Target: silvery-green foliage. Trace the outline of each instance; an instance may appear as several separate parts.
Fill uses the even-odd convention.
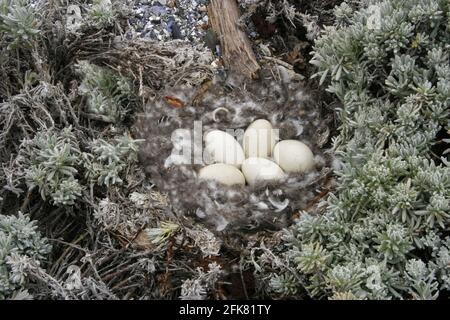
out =
[[[181,289],[181,294],[180,298],[183,300],[202,300],[206,299],[208,292],[214,288],[224,273],[220,265],[214,262],[208,264],[208,270],[203,270],[203,268],[197,268],[197,273],[196,277],[189,279],[184,280]]]
[[[94,29],[98,30],[109,29],[114,26],[120,17],[124,16],[131,1],[107,0],[91,0],[87,1],[71,1],[67,7],[66,30],[72,33],[88,32]]]
[[[275,274],[271,275],[269,282],[269,288],[276,293],[284,297],[291,297],[297,295],[298,287],[297,280],[294,275],[287,273],[282,274]]]
[[[22,267],[29,263],[33,263],[37,266],[50,251],[50,247],[45,238],[42,238],[37,228],[35,221],[31,221],[27,215],[20,213],[17,216],[13,215],[0,215],[0,299],[10,298],[15,299],[29,299],[30,296],[26,290],[27,280],[27,271]]]
[[[410,289],[413,298],[421,300],[430,300],[438,298],[438,288],[439,284],[435,280],[434,270],[430,270],[422,260],[412,259],[407,262],[406,267],[406,278],[410,281],[412,286]]]
[[[172,222],[166,221],[162,221],[159,227],[155,228],[149,228],[145,230],[146,234],[153,244],[159,245],[163,245],[164,243],[168,241],[169,238],[173,236],[180,226],[179,225]]]
[[[83,163],[86,170],[85,175],[91,183],[108,186],[122,183],[123,181],[120,175],[129,165],[137,161],[138,147],[138,143],[142,140],[136,139],[132,139],[130,135],[126,133],[123,135],[115,138],[113,143],[108,142],[103,139],[94,139],[89,145],[90,153],[82,153]]]
[[[188,279],[183,282],[183,283],[181,287],[181,297],[179,297],[183,300],[205,300],[206,298],[207,293],[206,289],[198,279]]]
[[[48,200],[57,205],[72,205],[82,196],[82,192],[86,187],[86,180],[88,185],[104,185],[108,186],[122,183],[121,173],[137,160],[138,144],[139,140],[132,139],[128,134],[116,137],[112,143],[100,138],[91,141],[85,146],[79,145],[79,140],[70,126],[61,130],[54,130],[38,132],[32,139],[23,141],[17,160],[17,165],[21,169],[18,175],[25,180],[29,190],[38,189],[41,196],[44,200]],[[87,147],[87,153],[83,151]]]
[[[8,42],[8,49],[14,49],[20,46],[30,46],[31,40],[37,36],[39,32],[38,25],[38,21],[35,10],[24,0],[0,0],[0,38],[4,37]]]
[[[26,290],[18,290],[20,291],[15,291],[10,298],[10,300],[33,300],[33,296]]]
[[[94,0],[92,4],[88,9],[88,16],[89,24],[98,28],[103,28],[108,27],[114,24],[118,16],[118,12],[116,10],[114,1],[108,0]]]
[[[80,93],[86,97],[87,113],[94,119],[111,123],[115,123],[125,115],[126,109],[125,100],[127,100],[132,93],[131,83],[126,78],[116,74],[110,70],[90,63],[86,61],[80,61],[77,65],[77,69],[82,78],[82,81],[79,87]]]
[[[433,259],[429,264],[430,268],[436,271],[436,277],[441,285],[441,289],[450,290],[450,267],[449,269],[450,261],[450,239],[448,236],[440,246],[434,248],[432,255]]]
[[[341,5],[335,7],[334,9],[335,21],[336,25],[341,26],[348,24],[349,20],[350,20],[354,10],[347,2],[342,2]]]
[[[294,21],[294,20],[298,15],[298,13],[293,5],[287,0],[283,0],[281,1],[277,1],[274,3],[271,1],[268,2],[267,7],[268,14],[266,18],[266,20],[272,23],[276,21],[279,16],[282,16],[286,18],[291,24],[295,26]]]
[[[71,126],[60,131],[55,130],[38,132],[32,140],[25,140],[22,144],[20,153],[18,159],[20,166],[24,170],[23,175],[29,189],[38,188],[41,196],[44,200],[49,199],[56,205],[72,205],[81,194],[83,188],[77,178],[81,161],[81,151],[77,139],[72,131]]]
[[[448,156],[449,153],[450,155],[450,139],[443,139],[443,143],[445,143],[449,146],[448,149],[445,150],[443,154]],[[447,132],[447,133],[450,137],[450,120],[449,118],[448,124],[446,128]]]
[[[187,235],[194,243],[194,245],[198,247],[202,253],[204,257],[214,256],[218,256],[221,248],[222,243],[221,239],[217,237],[208,229],[200,225],[190,228],[186,228],[185,231]]]
[[[292,228],[288,243],[292,246],[290,258],[296,264],[299,276],[307,278],[307,290],[314,297],[373,299],[436,299],[440,290],[449,290],[449,241],[446,233],[450,225],[450,168],[447,160],[433,153],[431,148],[438,142],[437,134],[448,127],[450,96],[449,50],[450,46],[449,2],[444,0],[372,0],[355,12],[344,3],[335,10],[338,19],[335,26],[325,28],[322,35],[316,42],[312,63],[319,67],[316,76],[342,102],[342,108],[337,111],[340,122],[340,133],[333,141],[333,146],[343,165],[336,173],[339,181],[336,191],[321,204],[324,213],[320,215],[303,214]]]

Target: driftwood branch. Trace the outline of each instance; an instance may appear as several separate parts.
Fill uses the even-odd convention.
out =
[[[216,34],[221,45],[222,52],[224,63],[233,73],[243,75],[250,78],[255,78],[257,72],[260,68],[253,51],[249,40],[246,34],[239,27],[238,22],[240,14],[239,9],[235,0],[211,0],[208,10],[209,19],[213,30]]]

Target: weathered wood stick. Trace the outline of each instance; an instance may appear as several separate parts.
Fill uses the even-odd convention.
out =
[[[249,78],[255,78],[260,67],[257,61],[249,40],[246,34],[239,27],[238,22],[240,14],[238,6],[235,0],[211,0],[208,9],[209,20],[213,30],[216,34],[221,45],[222,54],[225,65],[234,73],[243,75]]]

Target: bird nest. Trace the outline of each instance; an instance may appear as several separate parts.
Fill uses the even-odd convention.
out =
[[[141,145],[140,159],[151,181],[169,197],[173,211],[180,218],[194,217],[217,231],[229,230],[270,228],[277,229],[289,224],[294,214],[308,207],[316,198],[331,171],[332,156],[324,152],[322,148],[328,139],[328,125],[322,116],[321,107],[302,85],[301,81],[294,81],[284,68],[278,68],[276,74],[282,77],[263,76],[261,80],[238,84],[231,79],[223,80],[217,79],[207,82],[201,87],[196,89],[185,87],[168,90],[164,96],[149,103],[144,113],[139,115],[136,125],[136,135],[146,141]],[[180,146],[176,135],[181,132],[193,132],[201,127],[201,135],[213,129],[223,130],[236,129],[245,130],[255,119],[267,119],[275,129],[279,129],[280,140],[291,139],[300,140],[309,146],[315,156],[315,168],[307,173],[288,173],[283,180],[262,182],[253,186],[226,186],[213,181],[198,180],[198,172],[205,164],[200,161],[195,163],[195,152],[203,150],[202,139],[192,138],[192,162],[180,164],[174,156],[174,151]]]

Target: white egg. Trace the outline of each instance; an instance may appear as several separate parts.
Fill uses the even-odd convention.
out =
[[[295,140],[283,140],[276,144],[273,150],[273,156],[276,163],[286,172],[307,172],[314,168],[314,156],[310,148],[305,144],[299,141]]]
[[[253,186],[259,181],[263,181],[278,180],[284,178],[284,173],[282,169],[274,162],[264,158],[251,157],[245,160],[242,165],[242,171],[248,184]]]
[[[209,165],[200,169],[199,174],[199,178],[205,180],[214,180],[223,184],[231,186],[232,185],[245,185],[245,180],[244,176],[241,171],[234,166],[221,163]]]
[[[253,157],[270,158],[272,150],[275,144],[278,139],[277,131],[274,130],[270,122],[264,119],[259,119],[252,122],[245,132],[243,138],[243,147],[246,158]]]
[[[237,167],[240,167],[245,158],[243,150],[240,144],[236,140],[233,136],[223,131],[217,130],[213,130],[205,135],[205,155],[204,155],[206,163],[223,163],[233,165]]]

